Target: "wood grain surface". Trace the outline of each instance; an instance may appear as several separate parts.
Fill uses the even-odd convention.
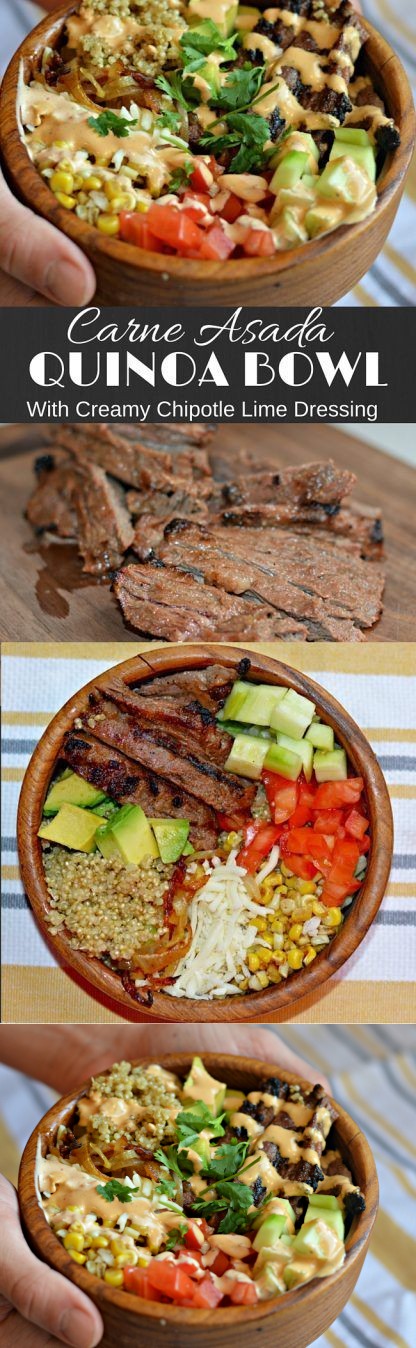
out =
[[[44,1153],[55,1136],[59,1124],[70,1120],[75,1104],[86,1087],[81,1088],[53,1105],[27,1143],[22,1160],[19,1179],[19,1199],[23,1223],[32,1246],[40,1258],[69,1278],[95,1301],[103,1316],[105,1327],[102,1348],[136,1348],[139,1342],[157,1348],[162,1341],[165,1348],[249,1348],[261,1332],[264,1347],[306,1348],[329,1327],[343,1309],[352,1293],[367,1252],[378,1206],[378,1187],[375,1163],[365,1136],[346,1112],[337,1104],[338,1117],[334,1131],[334,1140],[366,1199],[366,1210],[358,1216],[347,1239],[345,1263],[339,1271],[328,1279],[317,1280],[298,1290],[248,1308],[231,1307],[207,1312],[147,1302],[92,1278],[83,1268],[76,1265],[50,1229],[39,1206],[34,1181],[38,1139],[40,1134]],[[258,1060],[223,1054],[204,1054],[204,1061],[210,1073],[231,1087],[245,1092],[260,1087],[265,1078],[276,1073],[276,1067]],[[161,1065],[183,1077],[190,1071],[192,1054],[174,1054],[161,1057]],[[279,1067],[279,1077],[294,1083],[299,1079]]]
[[[104,691],[115,671],[128,684],[173,670],[206,668],[218,661],[236,675],[239,661],[247,655],[250,661],[250,677],[257,681],[291,687],[314,702],[318,713],[335,731],[337,740],[346,750],[354,773],[364,778],[370,823],[371,848],[364,882],[344,923],[328,946],[323,949],[310,967],[301,969],[279,985],[247,995],[232,995],[211,1001],[172,997],[162,991],[155,992],[149,1015],[168,1022],[244,1021],[295,1006],[300,998],[323,986],[357,949],[367,933],[383,900],[389,877],[393,847],[393,825],[390,799],[381,769],[368,741],[354,721],[333,697],[308,677],[271,658],[228,646],[166,645],[134,657],[95,678],[72,696],[46,729],[32,757],[25,775],[19,802],[17,833],[19,860],[25,891],[44,936],[60,964],[73,970],[95,988],[141,1020],[141,1009],[123,988],[120,977],[99,960],[72,946],[63,926],[52,936],[47,923],[49,901],[38,834],[46,793],[59,757],[64,736],[89,706],[89,692],[98,687]]]
[[[172,257],[151,253],[103,236],[99,231],[60,206],[31,161],[22,142],[17,117],[17,101],[21,66],[29,79],[46,45],[57,46],[65,18],[78,7],[72,2],[42,21],[20,46],[5,75],[0,96],[0,148],[5,171],[12,188],[21,199],[71,237],[90,258],[97,276],[96,299],[102,304],[226,305],[230,304],[299,306],[319,304],[330,305],[352,289],[374,262],[390,231],[401,199],[413,151],[415,123],[412,94],[404,68],[384,38],[366,22],[370,37],[363,51],[359,69],[369,73],[389,112],[401,131],[401,145],[394,154],[388,154],[378,184],[378,201],[375,213],[352,228],[344,226],[333,233],[269,258],[228,260],[225,264]]]
[[[0,491],[2,506],[0,596],[3,640],[84,640],[87,633],[90,641],[134,640],[138,636],[125,626],[118,603],[107,586],[94,583],[90,577],[83,576],[76,548],[72,545],[35,540],[33,530],[24,517],[25,506],[34,484],[33,461],[45,442],[42,427],[20,425],[0,428]],[[243,441],[278,466],[297,465],[313,460],[332,457],[338,465],[356,472],[358,481],[354,496],[366,504],[381,507],[384,515],[387,584],[382,619],[366,636],[367,641],[416,641],[416,540],[414,524],[415,473],[412,468],[330,426],[246,426],[220,426],[215,444],[231,456]]]

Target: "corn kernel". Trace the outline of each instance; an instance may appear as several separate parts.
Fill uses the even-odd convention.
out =
[[[315,900],[312,906],[313,908],[313,915],[322,917],[326,914],[328,910],[326,908],[323,904]]]
[[[77,202],[75,197],[68,195],[64,192],[56,191],[55,194],[56,199],[59,203],[61,205],[67,209],[72,210],[76,206]]]
[[[286,959],[286,953],[282,950],[277,948],[273,950],[273,963],[278,964],[282,962]]]
[[[271,929],[276,933],[283,933],[284,929],[284,925],[282,920],[277,918],[273,918],[271,925]]]
[[[257,929],[259,931],[267,931],[267,922],[265,918],[261,917],[255,917],[253,920],[253,924]]]
[[[260,988],[265,988],[269,985],[269,980],[268,976],[265,971],[260,970],[257,975],[257,980]]]
[[[113,216],[103,213],[97,217],[97,225],[101,232],[109,236],[114,236],[118,234],[120,226],[118,216]]]
[[[83,1222],[78,1220],[71,1224],[71,1232],[79,1233],[84,1236],[84,1226]]]
[[[111,1253],[115,1256],[122,1255],[126,1253],[126,1248],[125,1244],[121,1241],[117,1239],[113,1239],[110,1243],[110,1247]]]
[[[116,1267],[121,1269],[127,1266],[131,1266],[136,1264],[137,1260],[137,1256],[135,1251],[129,1250],[115,1257],[115,1263]]]
[[[291,926],[288,933],[289,937],[292,941],[297,942],[302,934],[302,924],[296,923]]]
[[[260,957],[257,953],[253,952],[249,954],[247,960],[247,964],[250,970],[250,972],[254,973],[258,971],[260,967]]]
[[[303,964],[306,966],[312,963],[312,961],[316,958],[317,952],[312,946],[309,946],[304,955]]]
[[[87,1259],[87,1255],[83,1254],[78,1251],[74,1249],[70,1249],[68,1252],[71,1258],[79,1265],[85,1264]]]
[[[131,209],[131,200],[125,195],[120,194],[111,200],[108,205],[108,209],[111,215],[118,215],[122,210]]]
[[[268,973],[269,983],[276,984],[280,983],[281,979],[281,975],[280,972],[276,966],[271,965],[268,969]]]
[[[82,1210],[79,1206],[73,1205],[69,1205],[67,1209],[68,1211],[72,1213],[77,1212],[82,1212]]]
[[[294,948],[294,949],[288,951],[287,956],[287,962],[292,970],[298,970],[302,965],[303,960],[302,951]]]
[[[67,141],[63,140],[56,140],[54,145],[58,148],[69,148],[69,144]]]
[[[140,213],[148,213],[150,203],[140,199],[136,201],[136,210]]]
[[[333,908],[329,908],[323,917],[323,921],[326,926],[331,928],[339,926],[342,922],[342,914],[340,908],[335,907]]]
[[[77,191],[83,186],[84,180],[83,175],[79,174],[74,175],[73,190]]]
[[[138,1253],[137,1263],[138,1267],[146,1267],[150,1261],[150,1250],[148,1255],[143,1252]]]
[[[103,1222],[103,1226],[107,1228],[107,1227],[114,1228],[114,1219],[112,1218],[104,1218]]]
[[[91,1238],[91,1245],[93,1249],[109,1248],[109,1239],[102,1235]]]
[[[83,179],[83,185],[86,191],[99,191],[102,186],[102,179],[97,175],[92,174],[87,177]]]
[[[79,1232],[69,1231],[63,1241],[64,1247],[69,1251],[76,1251],[80,1252],[83,1251],[85,1242],[83,1237]]]
[[[267,967],[269,963],[273,960],[274,954],[273,950],[262,948],[260,956],[260,967]]]
[[[115,1287],[119,1287],[123,1285],[124,1279],[123,1274],[121,1270],[113,1269],[108,1269],[104,1274],[104,1281],[111,1286]]]

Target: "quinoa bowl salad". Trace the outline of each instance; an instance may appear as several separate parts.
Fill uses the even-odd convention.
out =
[[[223,0],[149,0],[84,0],[67,18],[56,46],[45,47],[40,61],[21,85],[19,100],[21,134],[29,156],[61,207],[109,239],[125,241],[147,252],[222,263],[229,258],[270,258],[373,215],[386,160],[400,146],[400,133],[359,59],[370,34],[349,0],[297,0],[266,10]]]
[[[377,1194],[375,1171],[364,1137],[322,1089],[254,1060],[207,1054],[202,1058],[181,1054],[156,1062],[119,1063],[53,1108],[30,1139],[21,1167],[20,1194],[28,1230],[43,1258],[75,1280],[101,1307],[106,1325],[106,1306],[117,1306],[119,1339],[113,1322],[109,1342],[134,1342],[123,1335],[123,1314],[163,1316],[169,1344],[169,1326],[183,1322],[184,1338],[208,1319],[212,1334],[235,1322],[237,1306],[249,1320],[278,1311],[277,1329],[310,1292],[321,1302],[325,1284],[333,1289],[325,1313],[325,1328],[338,1312],[344,1279],[349,1280],[341,1305],[345,1303],[357,1276],[375,1217]],[[308,1342],[303,1325],[297,1335],[301,1348]],[[27,1203],[28,1179],[32,1192]]]
[[[376,762],[354,722],[336,719],[321,690],[275,662],[220,648],[186,647],[152,654],[150,664],[140,657],[101,676],[61,713],[44,736],[28,770],[19,808],[19,851],[26,890],[54,948],[95,982],[98,972],[111,993],[132,1009],[142,1007],[169,1020],[184,1015],[197,1019],[245,1018],[264,996],[278,1007],[327,977],[358,944],[383,896],[388,874],[391,840],[386,825],[386,789]],[[33,800],[33,773],[39,784]],[[33,843],[28,853],[28,822]],[[41,768],[47,752],[48,771]]]

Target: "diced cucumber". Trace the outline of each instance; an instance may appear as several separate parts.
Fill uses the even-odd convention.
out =
[[[238,720],[238,718],[246,697],[253,685],[237,680],[234,684],[228,697],[222,709],[217,716],[220,721],[229,720]]]
[[[339,1206],[335,1209],[319,1208],[317,1205],[313,1206],[309,1205],[304,1220],[304,1228],[312,1222],[319,1220],[325,1222],[325,1225],[333,1230],[341,1241],[343,1241],[345,1231],[343,1218],[341,1210]]]
[[[295,130],[282,137],[275,151],[270,160],[270,166],[274,169],[280,164],[285,156],[290,152],[295,151],[307,154],[309,159],[311,155],[317,165],[320,157],[319,149],[310,133]]]
[[[235,738],[231,751],[225,764],[226,769],[240,775],[256,780],[260,779],[262,770],[268,750],[268,742],[261,737],[256,737],[242,734]]]
[[[265,1247],[272,1248],[280,1238],[286,1227],[287,1219],[283,1213],[271,1213],[263,1222],[259,1228],[253,1242],[254,1249],[258,1252]]]
[[[273,1211],[274,1212],[282,1213],[285,1217],[287,1222],[295,1224],[295,1213],[288,1199],[277,1197],[275,1197],[271,1200]],[[265,1221],[265,1217],[261,1210],[259,1214],[255,1219],[253,1225],[257,1231]]]
[[[268,727],[250,724],[246,726],[241,721],[220,721],[221,728],[235,738],[237,735],[246,734],[274,741],[274,734]]]
[[[271,744],[266,754],[264,761],[264,767],[283,776],[286,780],[295,781],[299,777],[302,770],[302,758],[300,754],[291,752],[279,744]]]
[[[315,711],[315,704],[292,689],[288,689],[284,698],[274,710],[270,722],[272,729],[290,736],[296,740],[300,740],[309,726]]]
[[[351,147],[351,153],[341,158],[336,158],[331,162],[329,162],[318,179],[316,189],[318,195],[345,202],[349,205],[356,207],[363,205],[370,192],[370,188],[374,193],[374,178],[363,164],[358,163],[352,153],[355,148],[358,154],[360,147]],[[368,154],[366,150],[362,149],[361,154]]]
[[[295,1254],[304,1255],[307,1257],[313,1255],[319,1260],[325,1261],[328,1257],[328,1240],[327,1229],[330,1224],[327,1220],[327,1216],[336,1217],[335,1213],[329,1214],[325,1212],[325,1217],[320,1217],[303,1225],[294,1240],[293,1247]],[[342,1241],[342,1237],[338,1238]]]
[[[334,732],[331,727],[321,722],[314,721],[307,730],[305,738],[317,749],[321,749],[328,752],[334,750]]]
[[[313,745],[305,738],[300,740],[296,740],[278,732],[277,737],[278,745],[301,757],[302,761],[304,774],[307,782],[311,781],[313,770]]]
[[[245,723],[268,727],[274,707],[284,698],[286,690],[284,687],[275,687],[261,684],[257,685],[249,685],[249,690],[237,719]]]
[[[343,217],[343,209],[341,205],[334,202],[326,201],[325,203],[317,202],[307,213],[305,217],[305,225],[307,232],[309,238],[313,238],[337,228],[341,224]]]
[[[335,1211],[339,1210],[340,1206],[338,1198],[333,1195],[318,1192],[309,1197],[308,1210],[312,1208],[320,1208]]]
[[[347,778],[347,758],[345,750],[337,748],[330,752],[326,752],[317,750],[314,755],[313,764],[316,779],[319,783],[342,780]]]
[[[281,188],[293,187],[302,177],[302,175],[307,169],[309,161],[309,157],[308,153],[295,150],[288,152],[282,159],[277,168],[270,183],[269,189],[273,194],[277,194]]]
[[[347,125],[336,129],[334,135],[335,141],[344,142],[364,146],[368,146],[372,144],[369,134],[363,129]]]
[[[347,157],[351,159],[365,171],[372,182],[376,181],[376,157],[374,149],[370,144],[364,145],[349,142],[340,142],[335,140],[331,150],[329,164],[333,163],[340,159]]]

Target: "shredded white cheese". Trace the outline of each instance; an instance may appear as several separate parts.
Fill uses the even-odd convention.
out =
[[[218,864],[201,890],[195,895],[191,905],[190,917],[193,936],[190,948],[178,965],[174,984],[165,990],[169,995],[204,999],[223,996],[241,991],[234,981],[244,968],[246,954],[257,934],[256,928],[250,924],[250,917],[262,912],[261,906],[252,901],[246,887],[244,869],[236,865],[235,853],[232,853],[225,864]]]

